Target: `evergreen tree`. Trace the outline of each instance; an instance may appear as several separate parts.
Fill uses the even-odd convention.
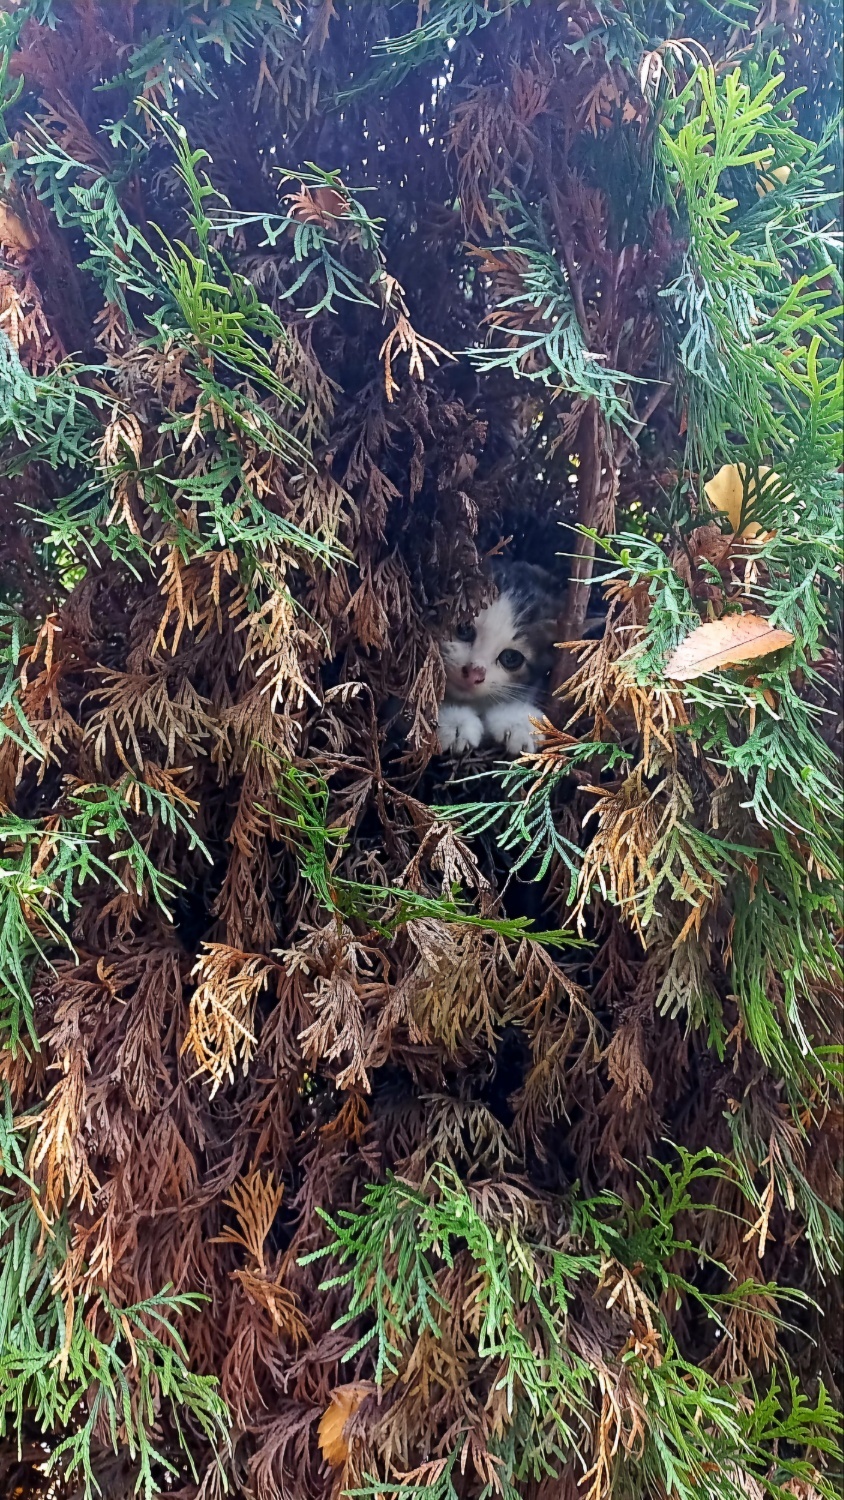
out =
[[[0,34],[0,1488],[13,1496],[439,1500],[815,1500],[839,1493],[841,1227],[841,465],[839,16],[832,4],[617,0],[4,0]],[[561,590],[554,698],[538,752],[515,763],[438,754],[439,638],[485,600],[484,558],[499,550],[551,567]]]

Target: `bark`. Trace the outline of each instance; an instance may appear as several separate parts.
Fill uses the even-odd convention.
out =
[[[606,429],[597,404],[594,400],[586,404],[578,431],[577,448],[579,461],[577,525],[595,529],[601,520],[607,476],[602,473],[603,459],[608,457],[606,450]],[[577,531],[573,540],[570,574],[563,605],[558,618],[558,641],[573,642],[581,638],[589,607],[595,554],[595,540]],[[576,653],[566,649],[559,651],[552,675],[551,687],[554,691],[571,675],[577,664]]]

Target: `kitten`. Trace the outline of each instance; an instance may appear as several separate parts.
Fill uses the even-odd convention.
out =
[[[479,746],[484,738],[501,746],[513,757],[534,749],[538,738],[531,719],[540,716],[540,689],[551,668],[557,611],[551,592],[551,579],[542,569],[523,562],[496,560],[489,569],[499,591],[496,599],[479,612],[471,624],[458,627],[453,638],[441,644],[447,682],[445,700],[440,710],[438,733],[442,751],[456,753]]]

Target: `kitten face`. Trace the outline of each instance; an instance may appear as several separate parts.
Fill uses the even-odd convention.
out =
[[[455,638],[443,643],[442,650],[447,682],[447,702],[474,704],[478,708],[511,698],[527,696],[550,668],[555,625],[555,611],[541,570],[519,563],[498,564],[492,572],[499,587],[498,597],[478,613],[472,624],[458,628]]]

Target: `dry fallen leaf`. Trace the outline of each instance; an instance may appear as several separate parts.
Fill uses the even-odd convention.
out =
[[[358,1409],[364,1399],[376,1389],[372,1382],[356,1382],[337,1387],[331,1392],[331,1402],[321,1418],[318,1429],[319,1446],[328,1463],[337,1468],[342,1467],[348,1457],[348,1444],[344,1435],[346,1424]]]
[[[739,664],[781,649],[793,643],[794,637],[790,631],[772,628],[767,620],[754,614],[726,615],[719,620],[703,624],[691,632],[672,655],[666,666],[666,676],[677,681],[691,680],[713,670]]]
[[[712,509],[726,514],[735,535],[747,539],[757,536],[762,529],[758,523],[750,522],[741,527],[741,516],[746,483],[748,504],[756,500],[759,492],[756,475],[746,479],[746,465],[726,464],[718,472],[703,488]],[[759,466],[758,476],[763,492],[773,483],[779,483],[779,476],[768,466]],[[791,492],[783,496],[783,501],[791,498]]]
[[[8,204],[0,203],[0,241],[14,251],[25,253],[31,251],[37,243],[36,238],[30,229]]]

